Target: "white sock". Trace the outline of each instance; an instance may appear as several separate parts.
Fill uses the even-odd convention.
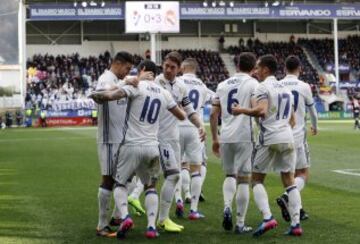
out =
[[[249,190],[249,184],[247,183],[242,183],[238,185],[236,196],[237,214],[237,225],[240,226],[244,226],[245,222],[245,219],[248,207],[250,195]]]
[[[136,187],[137,181],[137,177],[132,177],[132,180],[127,182],[126,186],[128,190],[128,192],[131,196],[131,194]]]
[[[197,170],[196,172],[192,172],[191,177],[191,193],[192,197],[191,200],[191,210],[196,211],[198,210],[198,205],[199,199],[201,192],[202,180],[201,175]]]
[[[114,204],[113,212],[112,213],[112,217],[116,219],[121,219],[121,216],[120,209],[118,209],[116,204]]]
[[[175,200],[176,202],[180,201],[183,202],[181,192],[182,192],[181,189],[182,185],[181,181],[182,183],[182,177],[180,173],[179,177],[180,177],[177,184],[176,183],[175,192]]]
[[[151,227],[155,228],[156,226],[155,224],[157,215],[158,213],[158,196],[156,190],[153,188],[149,188],[145,193],[145,206],[148,220],[148,224],[147,227]]]
[[[302,191],[305,186],[305,181],[303,177],[296,177],[295,180],[295,184],[297,187],[298,191]]]
[[[202,178],[202,184],[203,186],[206,177],[207,171],[207,169],[206,165],[202,164],[201,167],[200,173]]]
[[[120,215],[121,219],[123,219],[127,217],[128,213],[128,202],[127,198],[128,194],[127,189],[124,187],[116,187],[114,190],[114,200],[117,207],[120,211]]]
[[[289,203],[288,204],[288,209],[291,219],[291,225],[293,226],[300,223],[300,216],[301,198],[300,193],[296,186],[297,185],[294,185],[289,187],[285,190],[288,192]]]
[[[135,188],[130,195],[130,197],[131,197],[138,200],[144,189],[144,186],[139,178],[138,178],[136,183],[136,187]]]
[[[166,178],[161,189],[160,198],[159,220],[161,222],[168,218],[169,218],[169,211],[171,206],[175,191],[175,188],[179,179],[179,174],[174,174],[176,175],[171,175],[167,177]]]
[[[101,229],[108,225],[108,212],[110,209],[111,191],[103,188],[99,187],[98,194],[98,202],[99,212],[98,229]]]
[[[189,169],[182,169],[181,172],[182,189],[184,193],[186,199],[187,198],[191,198],[190,189],[190,174],[188,170]]]
[[[236,191],[236,179],[233,177],[226,177],[223,183],[223,191],[224,205],[224,209],[229,208],[231,211],[232,209],[232,205],[233,199],[235,195]]]
[[[272,215],[270,209],[268,200],[268,196],[263,184],[259,184],[261,183],[257,184],[253,187],[253,189],[254,199],[258,208],[262,213],[263,215],[263,219],[270,219]]]

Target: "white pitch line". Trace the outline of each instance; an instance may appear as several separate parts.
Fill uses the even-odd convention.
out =
[[[332,170],[333,172],[346,175],[359,176],[360,176],[360,172],[359,173],[355,173],[351,171],[360,171],[360,170],[360,169],[343,169],[341,170]]]

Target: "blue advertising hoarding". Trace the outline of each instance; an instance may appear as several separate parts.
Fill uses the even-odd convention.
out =
[[[337,18],[340,19],[360,19],[360,4],[307,4],[281,5],[276,7],[269,5],[267,8],[263,3],[253,4],[235,3],[234,7],[223,6],[211,7],[212,6],[204,7],[202,3],[180,3],[180,19],[198,19],[217,20],[226,19],[230,20],[241,19],[327,19]],[[98,6],[94,7],[89,6],[84,9],[80,4],[76,7],[72,4],[31,4],[29,8],[29,20],[109,20],[124,19],[125,7],[125,3],[112,4],[108,3],[103,7]]]

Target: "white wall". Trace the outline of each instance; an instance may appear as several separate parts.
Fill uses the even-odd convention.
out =
[[[26,45],[26,56],[31,57],[35,54],[46,54],[46,53],[55,55],[59,54],[63,54],[65,55],[77,52],[82,56],[99,55],[107,50],[111,52],[113,49],[115,52],[124,50],[134,54],[143,55],[146,50],[150,48],[150,42],[128,41],[118,41],[114,42],[106,41],[86,41],[81,45]],[[197,49],[218,50],[218,37],[204,37],[200,38],[196,37],[185,37],[180,36],[176,37],[169,37],[168,41],[161,42],[161,49],[176,49],[180,48],[185,49]],[[273,33],[257,33],[256,38],[263,42],[274,41],[282,41],[287,42],[292,33],[285,34]],[[294,34],[296,39],[301,38],[333,38],[332,34]],[[238,41],[240,37],[225,37],[225,46],[238,45]],[[339,38],[344,38],[350,35],[354,35],[354,32],[339,32]],[[249,38],[243,38],[245,41]]]

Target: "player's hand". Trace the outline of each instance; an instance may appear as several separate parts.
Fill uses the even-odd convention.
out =
[[[137,87],[139,83],[139,79],[136,77],[130,77],[132,78],[127,78],[125,79],[125,83],[126,85],[130,85],[134,87]]]
[[[213,141],[212,148],[213,152],[216,157],[220,157],[220,145],[218,141]]]
[[[141,80],[152,80],[154,79],[154,75],[153,72],[147,71],[145,71],[141,73],[138,78],[139,82]]]
[[[204,127],[202,127],[198,129],[199,134],[201,142],[205,141],[206,137],[206,131]]]
[[[311,133],[313,136],[318,134],[318,132],[317,128],[315,128],[311,127]]]
[[[238,115],[242,114],[242,108],[237,104],[233,104],[232,109],[231,107],[232,115]]]

